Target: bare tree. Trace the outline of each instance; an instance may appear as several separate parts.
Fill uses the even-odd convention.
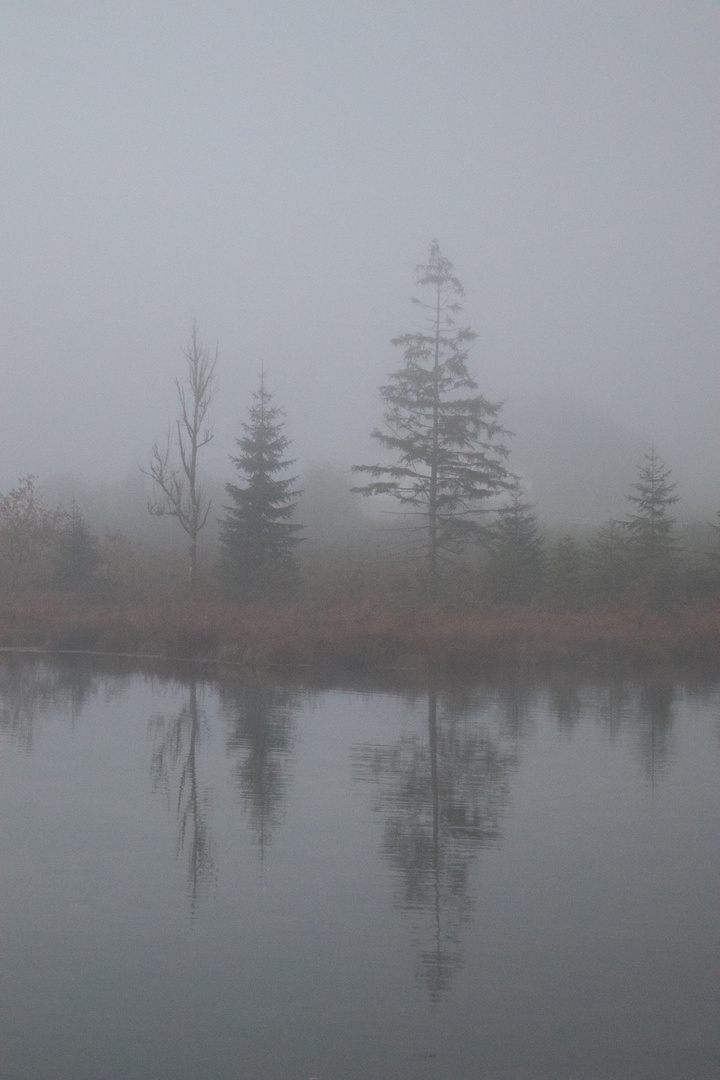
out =
[[[213,437],[213,429],[205,420],[215,392],[214,383],[218,349],[212,354],[203,346],[194,321],[189,348],[182,350],[186,361],[186,377],[184,382],[175,378],[178,401],[178,418],[168,432],[165,446],[154,444],[149,468],[141,470],[151,478],[156,487],[156,498],[147,503],[150,513],[159,516],[175,516],[190,540],[189,573],[191,584],[196,584],[198,558],[197,551],[199,534],[207,521],[210,509],[210,500],[204,497],[198,481],[198,453]],[[174,442],[180,464],[173,464],[172,446]]]

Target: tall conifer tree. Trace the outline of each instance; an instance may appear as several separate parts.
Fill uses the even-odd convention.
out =
[[[454,325],[464,291],[449,260],[442,256],[437,240],[430,244],[428,263],[418,266],[416,284],[428,288],[428,301],[413,300],[425,311],[425,328],[394,339],[393,344],[402,349],[404,363],[379,390],[385,407],[384,426],[373,431],[371,436],[390,452],[391,460],[354,468],[371,476],[369,484],[353,489],[365,495],[387,494],[396,499],[405,513],[418,515],[421,520],[417,528],[432,581],[436,579],[441,553],[460,551],[469,540],[484,535],[479,516],[488,498],[512,487],[513,480],[506,467],[507,449],[497,440],[506,433],[498,420],[500,406],[473,392],[478,388],[467,367],[468,349],[477,335],[471,329]]]
[[[302,526],[293,521],[298,493],[293,486],[298,478],[282,476],[295,463],[285,457],[290,442],[283,434],[285,420],[283,411],[272,404],[272,396],[266,387],[265,374],[262,370],[254,405],[250,408],[247,421],[242,424],[243,436],[235,440],[240,453],[230,459],[245,481],[244,486],[228,483],[225,490],[232,500],[220,525],[220,538],[223,550],[218,567],[218,577],[233,594],[246,598],[277,598],[292,591],[297,584],[298,570],[293,551],[299,543]]]

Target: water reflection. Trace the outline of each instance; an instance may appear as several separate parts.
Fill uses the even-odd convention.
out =
[[[89,701],[102,689],[106,698],[120,694],[128,681],[120,676],[104,677],[97,665],[90,665],[85,660],[59,664],[45,658],[26,654],[0,653],[0,730],[7,732],[11,739],[28,751],[33,748],[39,720],[47,715],[58,715],[68,718],[72,725]]]
[[[252,823],[253,837],[262,857],[274,831],[282,819],[294,739],[294,713],[298,705],[297,694],[266,681],[254,681],[247,684],[221,684],[220,697],[224,717],[229,726],[226,746],[228,756],[234,760],[237,781]]]
[[[281,822],[294,739],[293,713],[297,705],[297,695],[275,684],[259,681],[243,682],[223,681],[217,685],[220,707],[205,711],[204,698],[211,684],[185,674],[180,684],[185,688],[186,700],[174,713],[153,716],[149,724],[153,742],[150,770],[154,788],[167,791],[174,805],[178,824],[176,853],[186,853],[188,870],[188,892],[192,911],[196,914],[201,894],[216,877],[216,846],[212,839],[211,820],[215,785],[224,786],[226,780],[209,753],[211,740],[218,727],[212,722],[219,714],[228,726],[224,752],[232,762],[244,809],[250,820],[253,838],[263,856],[275,830]]]
[[[661,676],[644,682],[641,686],[637,710],[637,717],[639,728],[639,747],[640,755],[646,774],[654,787],[659,772],[667,765],[670,753],[675,715],[675,701],[676,689],[669,677]]]
[[[187,701],[170,717],[159,715],[152,718],[150,724],[154,739],[154,744],[151,762],[151,775],[154,787],[162,787],[169,791],[174,783],[176,795],[176,812],[178,824],[177,853],[187,851],[188,869],[188,890],[192,912],[196,910],[201,890],[212,878],[214,869],[212,844],[208,824],[210,801],[209,787],[200,783],[198,776],[198,746],[203,734],[207,734],[207,723],[198,703],[198,680],[192,679],[188,684]]]
[[[470,867],[479,851],[500,842],[500,819],[507,799],[509,774],[516,762],[514,753],[503,748],[462,704],[444,695],[439,709],[437,690],[431,689],[427,696],[427,723],[425,732],[406,735],[388,745],[364,744],[353,750],[354,771],[357,779],[380,786],[376,808],[386,814],[382,851],[397,873],[396,903],[415,918],[420,939],[419,974],[434,1001],[446,990],[461,962],[460,928],[472,913],[474,903],[470,888]]]

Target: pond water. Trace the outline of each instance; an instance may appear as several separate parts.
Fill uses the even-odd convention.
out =
[[[718,1008],[720,684],[709,677],[667,671],[635,677],[560,674],[412,687],[361,680],[333,686],[245,677],[197,666],[133,667],[129,662],[5,654],[0,659],[0,1074],[4,1080],[546,1080],[716,1080],[720,1073]]]

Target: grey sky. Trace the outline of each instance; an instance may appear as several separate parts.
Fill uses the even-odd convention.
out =
[[[710,0],[458,0],[164,2],[160,0],[0,0],[0,143],[2,154],[0,277],[0,481],[69,468],[91,478],[126,470],[144,460],[173,411],[172,382],[194,316],[206,341],[220,343],[215,441],[207,459],[211,471],[221,474],[263,360],[300,458],[368,458],[367,431],[380,417],[374,390],[398,361],[389,339],[414,327],[413,272],[435,236],[466,287],[465,318],[480,334],[472,356],[482,389],[493,396],[561,392],[596,406],[663,451],[710,475],[720,466],[717,432],[718,6]]]

